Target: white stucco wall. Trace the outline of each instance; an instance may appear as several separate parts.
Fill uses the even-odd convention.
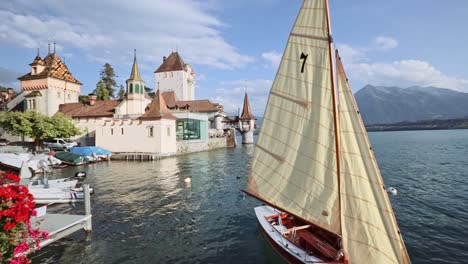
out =
[[[123,100],[120,104],[115,107],[115,117],[121,117],[126,116],[133,117],[137,117],[145,113],[145,109],[151,102],[151,100],[141,97],[142,98],[138,98],[127,100],[128,99]]]
[[[155,74],[156,90],[159,88],[162,92],[169,91],[175,91],[178,100],[195,100],[195,83],[194,76],[190,67],[188,67],[187,70],[177,71],[163,72]]]
[[[83,133],[73,138],[75,140],[81,145],[79,146],[94,146],[95,144],[95,139],[96,129],[98,126],[102,126],[105,122],[105,120],[111,120],[108,118],[75,118],[73,120],[75,124]]]
[[[102,147],[113,152],[123,152],[156,153],[160,155],[171,155],[175,154],[177,150],[175,128],[175,120],[165,120],[147,121],[133,120],[123,121],[119,120],[113,121],[107,121],[102,125],[98,125],[96,129],[96,146]],[[149,133],[150,127],[153,127],[153,137]]]
[[[58,110],[60,104],[67,103],[73,103],[78,102],[79,95],[80,93],[81,85],[49,77],[49,78],[31,80],[21,81],[21,88],[25,95],[30,93],[35,90],[37,90],[43,95],[31,99],[36,99],[36,109],[32,109],[35,111],[45,115],[50,116],[54,115]],[[44,86],[48,88],[35,88],[33,87]]]

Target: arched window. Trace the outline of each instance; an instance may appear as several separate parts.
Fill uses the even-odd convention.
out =
[[[133,85],[134,84],[130,83],[129,88],[129,93],[133,93]]]
[[[139,90],[139,84],[135,84],[135,93],[139,94],[140,93]]]

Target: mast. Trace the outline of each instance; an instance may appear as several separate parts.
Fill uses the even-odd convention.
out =
[[[341,162],[340,155],[340,144],[338,116],[336,96],[335,85],[335,79],[334,72],[335,68],[333,67],[332,46],[333,38],[332,40],[331,29],[330,16],[328,0],[323,0],[325,1],[327,17],[327,30],[329,39],[328,42],[329,47],[328,52],[329,54],[330,68],[332,95],[333,114],[334,120],[333,118],[335,136],[336,158],[337,172],[338,194],[338,210],[340,217],[339,216],[340,234],[338,235],[342,235],[342,228],[341,205],[341,182],[340,177],[341,171],[340,160]]]

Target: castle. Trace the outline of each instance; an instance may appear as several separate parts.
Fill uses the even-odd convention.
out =
[[[43,60],[39,53],[30,65],[32,71],[18,78],[21,82],[21,93],[7,103],[6,109],[16,111],[35,111],[50,116],[59,112],[72,118],[75,123],[84,133],[75,139],[83,146],[94,145],[102,147],[118,153],[151,153],[161,156],[173,155],[179,153],[199,151],[214,147],[224,147],[226,143],[224,136],[223,121],[226,116],[221,105],[207,100],[195,100],[195,79],[196,75],[192,67],[184,62],[178,52],[172,52],[168,57],[164,57],[159,67],[154,72],[156,93],[152,99],[145,88],[145,82],[141,76],[135,51],[129,78],[126,81],[126,94],[122,99],[99,101],[95,94],[88,95],[89,103],[83,103],[78,100],[81,90],[81,84],[71,73],[66,65],[55,52],[51,53],[49,48],[49,52]],[[243,126],[251,123],[250,118],[254,121],[247,98],[247,107],[244,101],[244,113],[241,118]]]

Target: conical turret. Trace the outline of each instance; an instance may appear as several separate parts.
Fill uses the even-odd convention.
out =
[[[129,78],[128,80],[142,81],[142,80],[138,66],[136,55],[136,50],[134,50],[134,60],[131,73]]]
[[[251,111],[251,109],[247,92],[246,91],[244,98],[244,102],[242,114],[239,119],[242,120],[254,120],[255,118]]]
[[[145,89],[144,90],[145,84],[143,80],[142,80],[138,66],[136,55],[136,49],[134,55],[134,60],[130,76],[128,80],[126,81],[127,85],[127,99],[143,99],[144,95]]]

